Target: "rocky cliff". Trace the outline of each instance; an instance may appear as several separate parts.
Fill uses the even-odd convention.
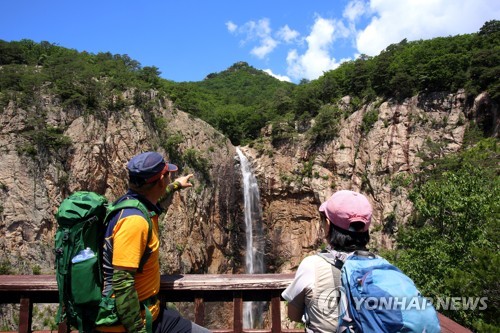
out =
[[[363,106],[340,122],[338,138],[311,149],[307,143],[306,126],[298,136],[283,142],[273,142],[271,126],[263,131],[263,139],[250,147],[244,147],[243,151],[250,157],[260,183],[265,227],[267,231],[267,255],[270,270],[293,271],[302,258],[318,249],[319,221],[317,211],[319,204],[339,189],[350,189],[360,191],[367,195],[374,208],[371,247],[376,248],[391,248],[399,226],[407,222],[412,212],[412,205],[408,198],[408,188],[420,170],[422,161],[444,156],[460,149],[470,119],[476,119],[494,129],[494,135],[498,135],[498,111],[485,94],[478,96],[472,103],[467,101],[464,93],[460,92],[456,94],[433,94],[417,96],[402,103],[380,102]],[[340,104],[340,108],[350,108],[350,100],[347,96]],[[372,122],[367,124],[367,113],[375,115]]]
[[[173,205],[161,220],[163,242],[162,269],[164,273],[220,273],[241,272],[244,244],[244,230],[242,208],[241,176],[235,149],[225,137],[207,124],[175,109],[170,102],[153,93],[141,97],[147,102],[148,108],[135,106],[133,91],[120,96],[125,106],[119,109],[88,112],[66,106],[50,95],[39,97],[30,107],[21,107],[13,101],[0,112],[0,231],[3,236],[0,241],[1,269],[13,273],[53,273],[53,238],[56,228],[54,213],[62,199],[75,190],[90,190],[105,194],[111,201],[125,191],[127,186],[126,161],[135,154],[147,150],[158,150],[179,165],[183,173],[193,172],[196,176],[194,187],[177,194]],[[261,140],[241,149],[252,162],[260,187],[266,243],[266,262],[268,272],[292,271],[304,256],[318,248],[318,205],[335,191],[341,189],[360,190],[368,196],[374,207],[372,246],[390,248],[399,226],[407,221],[412,211],[408,189],[424,158],[432,158],[457,151],[461,147],[469,119],[486,119],[498,134],[497,109],[484,94],[467,103],[464,93],[436,94],[415,97],[400,104],[386,101],[362,106],[341,121],[337,138],[312,147],[308,142],[306,128],[297,128],[298,135],[286,140],[273,141],[270,127],[263,130]],[[347,96],[340,104],[340,108],[353,108]],[[368,113],[374,115],[370,124],[365,120]]]
[[[169,101],[161,99],[153,93],[141,97],[154,105],[147,110],[134,106],[132,91],[120,96],[127,105],[119,111],[98,110],[91,113],[64,106],[51,96],[40,96],[32,106],[23,108],[12,102],[0,112],[0,231],[3,236],[0,241],[0,254],[3,270],[12,273],[40,273],[53,274],[53,238],[57,227],[54,215],[61,200],[73,191],[82,190],[96,191],[113,200],[127,189],[126,161],[140,151],[156,150],[168,157],[167,148],[174,154],[183,173],[195,173],[194,188],[177,193],[170,210],[161,219],[163,243],[162,270],[169,273],[184,272],[232,272],[238,246],[239,183],[238,168],[234,159],[235,149],[225,137],[207,124],[173,108]],[[176,138],[173,145],[169,138]]]

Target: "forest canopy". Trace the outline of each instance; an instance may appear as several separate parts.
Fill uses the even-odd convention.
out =
[[[174,82],[160,78],[160,70],[154,66],[145,66],[125,55],[115,55],[108,52],[94,54],[72,50],[46,42],[36,43],[30,40],[15,42],[0,41],[0,103],[9,100],[14,96],[20,103],[29,103],[33,98],[33,92],[43,87],[59,96],[64,104],[91,110],[104,107],[114,111],[123,107],[120,99],[114,98],[127,88],[135,88],[139,97],[142,90],[155,89],[175,103],[178,108],[206,121],[226,135],[234,145],[245,144],[257,138],[262,127],[270,123],[288,121],[308,121],[317,116],[325,105],[334,104],[343,96],[350,96],[355,103],[366,103],[379,98],[401,100],[419,93],[432,92],[455,92],[463,87],[470,96],[486,91],[495,102],[500,102],[500,21],[493,20],[485,23],[478,33],[414,41],[403,40],[399,43],[390,45],[377,56],[373,57],[362,55],[355,60],[344,62],[337,68],[312,81],[302,80],[298,85],[280,81],[244,62],[236,63],[223,72],[209,74],[201,82]],[[319,138],[330,136],[319,133]]]

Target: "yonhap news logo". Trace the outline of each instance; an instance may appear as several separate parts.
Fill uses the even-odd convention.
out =
[[[403,311],[418,310],[424,310],[430,307],[434,307],[437,311],[444,310],[486,310],[488,297],[448,297],[426,298],[420,296],[408,297],[398,297],[393,296],[389,297],[352,297],[354,308],[359,311],[363,306],[367,310],[399,310]]]
[[[342,300],[345,299],[345,289],[340,286],[333,288],[328,288],[321,292],[316,299],[317,305],[321,312],[325,316],[330,316],[338,313],[339,304],[343,302]]]
[[[488,297],[445,297],[427,298],[420,296],[409,297],[407,296],[399,297],[395,296],[381,297],[373,297],[351,297],[352,307],[357,311],[364,310],[397,310],[401,311],[420,310],[424,310],[430,307],[434,307],[437,311],[446,310],[468,310],[472,311],[479,310],[479,311],[487,309]],[[321,292],[316,299],[318,307],[325,316],[332,315],[340,309],[347,309],[347,299],[344,287],[328,288]]]

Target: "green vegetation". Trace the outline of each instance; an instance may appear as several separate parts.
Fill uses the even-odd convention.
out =
[[[435,299],[439,297],[487,297],[487,309],[480,310],[460,309],[453,311],[439,310],[444,314],[456,321],[479,331],[492,331],[500,329],[500,319],[498,315],[500,288],[498,277],[500,273],[500,201],[500,180],[498,172],[498,159],[499,155],[498,140],[491,138],[482,140],[458,154],[434,161],[434,168],[419,175],[410,197],[415,207],[414,215],[411,223],[399,231],[397,238],[397,249],[386,254],[392,261],[413,279],[424,295]]]
[[[389,46],[376,57],[362,55],[356,60],[342,63],[337,69],[329,71],[315,81],[302,80],[298,85],[280,81],[244,62],[236,63],[225,71],[210,74],[201,82],[175,82],[162,79],[157,67],[144,67],[126,55],[114,55],[107,53],[92,54],[68,49],[45,42],[38,43],[28,40],[8,43],[0,40],[0,104],[5,106],[8,101],[14,101],[20,106],[34,105],[38,91],[54,92],[65,106],[79,108],[89,113],[95,113],[103,109],[113,112],[120,112],[127,104],[119,95],[127,89],[134,89],[134,103],[148,111],[153,106],[144,93],[150,89],[158,90],[160,98],[167,97],[175,103],[178,108],[206,121],[226,135],[234,145],[246,144],[258,137],[261,129],[269,123],[292,122],[306,122],[316,117],[316,127],[311,131],[312,143],[318,143],[336,136],[338,117],[349,115],[335,111],[333,106],[344,96],[351,96],[350,113],[363,102],[392,99],[401,100],[418,93],[433,92],[454,92],[463,87],[471,96],[487,90],[496,103],[500,102],[500,21],[494,20],[485,23],[478,33],[409,42],[405,40]],[[375,117],[374,111],[367,114],[363,130],[368,131]],[[491,132],[491,122],[481,124],[483,130]]]
[[[89,111],[95,110],[101,107],[108,107],[112,109],[114,104],[120,101],[113,98],[118,92],[122,92],[127,88],[133,87],[141,91],[153,88],[158,88],[160,84],[159,72],[156,67],[141,67],[139,63],[125,55],[114,55],[107,53],[92,54],[64,48],[47,42],[36,43],[30,40],[25,40],[10,43],[0,40],[0,66],[2,66],[0,80],[1,101],[5,104],[9,99],[19,102],[23,105],[34,105],[33,101],[36,97],[33,93],[40,90],[54,93],[60,97],[63,105],[77,107]]]
[[[71,139],[63,134],[63,129],[53,127],[46,125],[41,128],[28,131],[23,133],[27,139],[37,147],[34,151],[39,151],[42,149],[52,149],[56,150],[60,148],[66,147],[71,145]]]
[[[379,112],[378,110],[370,110],[363,115],[361,129],[362,133],[365,135],[369,132],[377,120],[378,120]]]
[[[333,105],[323,105],[320,109],[318,114],[315,119],[315,121],[309,132],[312,143],[315,144],[322,142],[327,141],[334,139],[337,135],[339,130],[339,124],[342,114],[342,113],[338,107]]]
[[[200,173],[205,183],[210,183],[209,165],[209,161],[203,157],[201,152],[195,149],[187,149],[184,153],[181,160],[189,166]]]
[[[11,262],[7,259],[3,259],[0,263],[0,275],[7,275],[14,274],[14,267],[13,267]]]
[[[394,175],[390,181],[391,191],[393,192],[397,191],[400,188],[409,188],[413,180],[413,178],[411,174],[399,173]]]
[[[290,83],[281,82],[265,73],[250,66],[246,63],[242,62],[235,64],[223,72],[209,74],[202,82],[186,82],[180,83],[166,82],[164,86],[169,96],[179,108],[203,119],[221,131],[235,144],[244,143],[257,138],[261,129],[269,121],[273,119],[278,115],[287,112],[291,103],[290,95],[294,85]]]

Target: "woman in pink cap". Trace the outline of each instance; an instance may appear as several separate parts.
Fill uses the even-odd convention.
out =
[[[369,229],[372,213],[372,207],[367,198],[363,195],[357,192],[346,190],[336,192],[318,208],[321,219],[321,227],[328,245],[326,250],[339,259],[339,266],[335,267],[318,255],[306,257],[300,264],[295,275],[295,279],[291,284],[282,294],[283,298],[288,301],[288,316],[291,320],[305,323],[307,332],[336,332],[337,328],[338,309],[337,305],[338,299],[338,292],[340,285],[340,268],[346,257],[354,251],[365,250],[369,240]]]

